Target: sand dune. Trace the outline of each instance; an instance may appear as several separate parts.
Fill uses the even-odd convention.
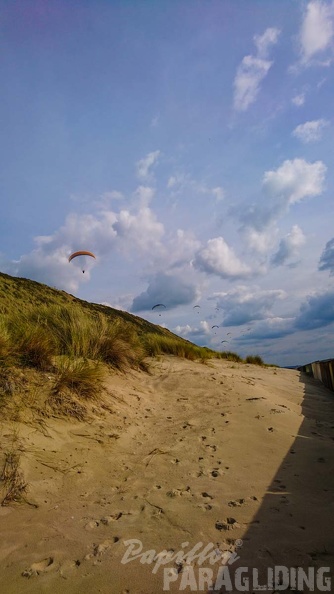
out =
[[[164,591],[163,566],[146,562],[144,557],[121,563],[130,539],[140,540],[149,562],[151,551],[188,551],[200,541],[205,546],[212,542],[217,556],[237,552],[240,558],[233,566],[259,567],[260,572],[275,565],[333,567],[334,467],[333,447],[334,425],[334,395],[316,381],[300,376],[300,372],[217,361],[204,365],[171,357],[151,361],[151,374],[132,372],[126,376],[113,374],[108,381],[104,410],[99,409],[89,422],[68,421],[50,418],[37,425],[2,425],[1,456],[11,446],[14,430],[21,455],[21,467],[29,487],[27,498],[30,504],[0,507],[0,592],[4,594],[32,593],[95,594],[155,594]],[[182,576],[189,569],[176,559],[165,566],[173,569],[175,578],[169,585],[171,592],[179,592]],[[198,560],[192,563],[198,591],[208,591],[207,585],[198,583],[199,567],[211,567],[216,575],[219,565]]]

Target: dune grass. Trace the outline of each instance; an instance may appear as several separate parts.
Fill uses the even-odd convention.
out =
[[[218,352],[206,347],[200,347],[174,334],[168,330],[131,314],[98,304],[85,302],[63,291],[26,279],[14,278],[0,272],[0,404],[3,410],[8,408],[8,414],[19,416],[22,407],[34,414],[34,410],[45,410],[45,414],[65,415],[81,420],[85,418],[89,407],[89,401],[95,401],[104,388],[103,382],[108,368],[123,373],[131,369],[149,370],[149,358],[164,355],[169,355],[206,363],[215,358],[240,363],[264,364],[259,355],[250,355],[244,360],[236,353],[229,351]],[[38,395],[34,395],[30,385],[35,385]]]
[[[106,373],[105,370],[99,362],[92,362],[85,359],[74,359],[67,357],[62,357],[57,364],[57,370],[54,384],[52,390],[56,395],[68,390],[73,392],[77,395],[85,399],[94,399],[100,394]]]
[[[144,336],[144,345],[148,356],[154,357],[163,354],[167,354],[191,360],[197,360],[206,361],[216,355],[215,352],[203,347],[200,347],[189,342],[176,337],[163,336],[154,333],[150,333]]]
[[[217,356],[222,359],[225,359],[229,361],[238,362],[242,363],[243,361],[243,359],[236,353],[229,351],[225,351],[218,353]]]
[[[250,364],[258,365],[263,366],[265,365],[263,359],[258,355],[250,355],[245,358],[245,363]]]
[[[24,366],[33,367],[37,369],[44,370],[48,369],[52,367],[52,358],[55,352],[56,347],[54,337],[47,329],[40,325],[35,325],[27,318],[19,314],[15,316],[11,316],[8,327],[10,330],[10,339],[11,343],[10,352]]]

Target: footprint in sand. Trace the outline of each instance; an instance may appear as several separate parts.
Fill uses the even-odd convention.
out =
[[[189,486],[188,486],[184,489],[173,489],[167,492],[166,494],[167,496],[172,498],[178,496],[189,495],[191,494],[191,490]]]
[[[59,569],[59,573],[62,578],[67,579],[71,576],[76,569],[81,565],[82,561],[78,560],[72,561],[74,560],[65,560],[62,564]]]
[[[99,544],[95,544],[95,542],[92,546],[93,548],[92,552],[87,554],[83,560],[88,561],[94,558],[98,558],[105,554],[112,546],[114,544],[118,542],[119,542],[120,538],[116,536],[111,539],[108,539]],[[93,563],[96,564],[96,561]]]
[[[206,492],[202,492],[201,494],[203,498],[209,499],[212,500],[213,498],[213,496],[212,496]]]
[[[118,520],[123,516],[122,512],[117,512],[117,513],[110,515],[104,517],[99,520],[92,520],[88,522],[85,526],[85,529],[88,531],[94,530],[102,524],[103,525],[107,525],[107,526]]]
[[[240,526],[240,525],[236,520],[235,518],[229,517],[224,522],[218,521],[215,524],[215,528],[220,531],[226,531],[241,527]]]
[[[209,504],[202,504],[198,506],[205,511],[211,511],[213,508],[213,506]]]
[[[230,501],[228,504],[228,506],[233,507],[238,507],[244,504],[245,503],[245,499],[241,498],[242,499],[233,500],[235,501]]]
[[[21,575],[28,578],[37,576],[47,571],[54,569],[54,560],[51,556],[39,562],[33,563],[29,569],[23,571]]]
[[[215,445],[208,445],[210,444],[206,445],[206,448],[208,448],[215,452],[217,450],[217,446]]]
[[[95,557],[103,555],[111,546],[119,541],[119,537],[113,537],[113,539],[112,540],[108,539],[97,545],[98,544],[93,545],[93,554]]]

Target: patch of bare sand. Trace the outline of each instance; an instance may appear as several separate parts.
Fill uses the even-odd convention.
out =
[[[141,563],[139,558],[122,565],[128,539],[139,539],[143,550],[168,551],[187,551],[200,542],[205,546],[212,542],[217,551],[237,551],[240,557],[236,564],[263,569],[280,564],[290,566],[332,566],[334,545],[332,528],[334,471],[333,464],[334,395],[314,380],[301,379],[298,372],[218,361],[205,365],[171,357],[151,361],[151,374],[131,372],[125,376],[112,375],[108,383],[108,405],[103,414],[87,423],[49,419],[40,427],[21,425],[15,428],[24,476],[29,485],[27,497],[29,504],[0,507],[0,593],[5,594],[80,594],[156,594],[163,591],[163,567],[153,574],[154,564]],[[2,426],[1,456],[12,446],[14,428]],[[170,586],[170,592],[178,592],[186,569],[172,561],[177,579]],[[198,591],[208,591],[198,583],[198,560],[194,570]],[[212,567],[215,576],[219,565],[202,562],[202,567]]]

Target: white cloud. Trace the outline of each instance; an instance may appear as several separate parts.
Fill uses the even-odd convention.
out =
[[[160,155],[160,150],[156,150],[147,154],[143,159],[139,160],[136,164],[136,168],[138,177],[143,180],[150,179],[152,167],[155,165]]]
[[[154,196],[155,192],[154,188],[147,186],[140,186],[135,190],[134,195],[135,197],[138,201],[141,206],[148,206],[149,204],[152,200]]]
[[[298,248],[302,246],[305,243],[306,239],[302,231],[298,225],[294,225],[289,233],[285,237],[281,239],[278,250],[272,258],[272,264],[275,266],[283,265],[286,261],[297,256]]]
[[[306,8],[300,34],[301,59],[303,64],[306,65],[316,56],[322,53],[332,46],[334,29],[333,28],[333,4],[316,0],[309,2]]]
[[[128,210],[122,210],[119,214],[113,228],[117,233],[118,237],[123,238],[123,245],[127,248],[131,248],[135,247],[143,251],[147,251],[156,250],[159,243],[164,233],[164,228],[163,224],[159,222],[151,209],[145,206],[140,208],[138,212],[133,214]]]
[[[174,328],[176,334],[183,336],[187,336],[195,330],[188,324],[184,326],[178,325]]]
[[[302,106],[305,102],[305,93],[301,93],[299,94],[294,96],[291,100],[291,101],[294,105],[298,107]]]
[[[249,248],[261,254],[267,253],[272,245],[275,239],[275,234],[272,230],[268,231],[258,231],[252,228],[248,228],[246,234],[247,243]]]
[[[261,320],[267,318],[277,300],[281,300],[286,297],[286,293],[281,290],[263,290],[255,289],[252,291],[244,285],[225,293],[216,294],[218,307],[222,310],[224,317],[224,326],[239,326],[254,320]]]
[[[274,28],[268,28],[262,36],[257,35],[253,37],[257,50],[257,55],[248,55],[244,57],[238,68],[234,82],[234,108],[239,111],[246,111],[251,104],[255,101],[259,91],[261,82],[266,76],[273,63],[273,62],[267,59],[269,48],[277,42],[280,31]]]
[[[174,268],[186,265],[188,266],[190,261],[192,260],[195,254],[200,248],[201,243],[196,238],[193,233],[179,229],[176,232],[176,237],[173,233],[168,246],[166,256],[170,263],[170,266]]]
[[[256,232],[250,237],[255,247],[257,241],[261,249],[261,242],[265,246],[269,238],[268,234],[272,229],[272,225],[289,210],[291,205],[307,197],[319,196],[324,191],[324,181],[327,168],[321,160],[311,163],[299,158],[295,159],[284,161],[278,169],[265,172],[262,182],[262,196],[257,202],[245,208],[238,217],[243,224],[243,230],[249,234],[251,229]]]
[[[68,215],[63,225],[50,236],[39,236],[34,239],[36,247],[29,253],[21,256],[18,261],[11,263],[8,268],[8,273],[30,278],[72,291],[77,290],[79,284],[88,280],[90,275],[91,261],[86,267],[84,276],[74,260],[70,266],[67,258],[72,252],[82,249],[90,250],[97,255],[97,265],[101,257],[105,257],[118,249],[122,249],[136,256],[140,254],[158,254],[162,249],[161,240],[164,233],[164,225],[157,220],[156,216],[145,203],[131,210],[125,208],[119,212],[105,209],[94,215],[90,214],[81,215],[76,213]]]
[[[258,56],[263,58],[267,57],[268,52],[271,46],[277,43],[280,32],[277,28],[267,28],[265,32],[261,35],[254,35],[254,42],[257,48],[258,52]]]
[[[321,139],[322,133],[325,127],[329,125],[328,121],[324,119],[320,119],[318,120],[308,121],[303,124],[298,125],[292,132],[293,136],[305,143],[315,142]]]
[[[178,335],[182,336],[187,337],[192,340],[196,339],[196,338],[200,337],[204,338],[206,336],[211,335],[211,329],[210,325],[207,321],[203,320],[204,321],[200,321],[199,327],[193,327],[188,324],[184,326],[179,325],[175,327],[175,331]]]
[[[209,240],[206,246],[198,251],[193,262],[193,266],[197,269],[207,273],[208,274],[215,274],[223,278],[241,278],[249,276],[251,273],[251,269],[240,261],[233,251],[233,249],[228,246],[223,237],[218,237]]]
[[[292,204],[310,196],[316,196],[322,193],[323,189],[325,174],[327,169],[323,162],[317,161],[313,163],[309,163],[303,159],[297,158],[293,160],[287,160],[275,171],[266,171],[263,178],[263,189],[268,196],[276,196],[281,197],[283,201]]]
[[[260,84],[267,74],[272,64],[272,62],[249,55],[244,57],[241,64],[238,68],[234,83],[234,106],[237,111],[246,111],[251,104],[255,102],[257,96],[260,88]]]
[[[28,254],[21,256],[19,260],[11,263],[8,267],[8,274],[26,278],[31,278],[54,287],[64,289],[71,292],[75,292],[80,283],[89,281],[90,277],[90,263],[85,269],[85,275],[75,263],[73,266],[69,264],[68,257],[71,251],[67,246],[62,246],[49,252],[44,247],[42,244]]]

